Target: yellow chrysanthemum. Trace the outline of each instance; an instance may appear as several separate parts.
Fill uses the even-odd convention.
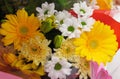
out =
[[[100,9],[111,9],[112,5],[112,2],[114,1],[110,0],[97,0],[97,4],[99,5]]]
[[[21,46],[22,42],[24,42],[30,38],[36,35],[37,34],[38,34],[37,28],[38,29],[40,25],[40,22],[37,17],[33,16],[35,15],[33,14],[30,16],[28,16],[28,14],[23,8],[22,10],[18,10],[16,14],[17,15],[11,15],[13,14],[7,15],[6,16],[7,20],[1,25],[0,33],[5,36],[2,40],[3,41],[5,46],[9,45],[13,43],[14,43],[14,45],[15,49],[19,49]]]
[[[78,67],[79,71],[78,69],[78,74],[80,74],[79,77],[79,79],[88,79],[88,75],[90,78],[90,62],[88,61],[84,58],[80,58],[78,62],[77,61],[78,65]]]
[[[46,39],[47,38],[41,39],[41,36],[35,36],[35,38],[31,38],[28,42],[23,43],[23,44],[20,51],[21,51],[20,54],[21,57],[25,58],[29,61],[33,61],[34,64],[38,66],[41,62],[42,65],[44,65],[47,60],[47,57],[50,56],[51,52],[51,50],[48,46],[50,43],[51,42]]]
[[[81,34],[81,37],[76,39],[74,42],[74,43],[77,47],[76,48],[76,53],[80,55],[82,57],[86,57],[87,60],[92,60],[98,62],[100,64],[101,62],[105,63],[111,60],[115,53],[118,47],[118,43],[116,41],[116,36],[114,35],[114,31],[110,29],[110,26],[106,25],[105,25],[102,23],[98,21],[97,20],[93,26],[93,29],[89,32],[83,32],[85,33]]]
[[[54,51],[56,51],[55,55],[60,57],[61,59],[63,57],[67,59],[72,62],[75,62],[75,57],[78,57],[76,56],[75,55],[75,47],[73,43],[74,39],[67,39],[66,41],[65,39],[61,45],[62,46]]]

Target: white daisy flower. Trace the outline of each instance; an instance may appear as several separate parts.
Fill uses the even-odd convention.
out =
[[[77,13],[79,17],[83,17],[84,16],[88,17],[92,15],[93,14],[93,10],[92,7],[88,6],[87,5],[85,1],[84,2],[76,3],[74,4],[72,9],[76,12],[74,13]]]
[[[59,25],[63,24],[64,19],[69,18],[72,16],[68,11],[64,10],[62,11],[60,11],[56,13],[56,20]]]
[[[53,16],[56,11],[55,8],[55,4],[53,3],[48,4],[46,1],[45,3],[43,3],[41,7],[43,8],[37,7],[36,9],[38,12],[38,17],[41,19],[46,19],[44,18],[51,16],[52,14]]]
[[[90,31],[93,26],[91,25],[93,25],[95,21],[96,20],[91,17],[88,18],[84,17],[82,18],[78,18],[78,19],[80,23],[80,28],[82,32],[86,31]]]
[[[51,61],[48,61],[45,66],[45,71],[48,72],[48,76],[52,79],[66,79],[66,75],[70,75],[72,69],[69,68],[72,66],[68,61],[67,63],[67,60],[63,58],[64,59],[57,58],[59,57],[52,56]]]
[[[65,19],[63,24],[59,27],[59,29],[62,33],[63,36],[68,36],[68,38],[75,38],[80,36],[81,32],[79,29],[80,24],[79,23],[77,18],[73,17],[71,18],[67,18]]]

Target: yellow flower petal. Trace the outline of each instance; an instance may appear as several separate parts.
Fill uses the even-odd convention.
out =
[[[5,46],[10,45],[13,41],[13,39],[2,39],[2,42],[6,42],[4,44]]]
[[[18,18],[17,16],[18,19],[18,22],[26,23],[28,18],[28,13],[24,10],[26,9],[21,9],[23,10],[18,10],[17,13]]]
[[[1,29],[0,30],[0,34],[5,35],[6,35],[10,32],[5,31],[7,30]]]
[[[42,26],[40,25],[40,21],[38,21],[38,18],[34,16],[34,14],[32,14],[30,17],[28,17],[28,24],[31,25],[31,27],[32,29],[37,29],[38,28],[38,24],[39,26]],[[33,21],[35,21],[34,23]],[[31,25],[31,23],[33,24]],[[34,27],[34,28],[33,28]],[[36,28],[35,28],[36,27]]]
[[[4,22],[1,26],[2,28],[9,32],[15,32],[16,31],[15,27],[11,24],[7,22],[5,24]]]
[[[7,20],[10,24],[14,25],[18,25],[18,21],[16,15],[9,14],[11,15],[6,15],[6,18],[9,20]]]
[[[34,72],[42,76],[43,75],[45,75],[44,67],[42,66],[40,66],[38,70]]]

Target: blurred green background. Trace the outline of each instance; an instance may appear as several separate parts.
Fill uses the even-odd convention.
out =
[[[0,20],[4,19],[5,15],[8,14],[12,13],[12,14],[16,12],[19,8],[23,8],[24,7],[27,11],[29,14],[34,13],[36,13],[36,9],[35,8],[39,6],[40,7],[42,3],[46,2],[47,1],[49,3],[50,3],[54,2],[55,4],[55,9],[57,10],[61,10],[65,9],[68,10],[72,7],[73,3],[80,1],[80,0],[0,0]]]

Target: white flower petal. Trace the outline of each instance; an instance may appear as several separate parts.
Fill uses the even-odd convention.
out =
[[[67,75],[70,75],[72,70],[73,69],[63,69],[62,72]]]

